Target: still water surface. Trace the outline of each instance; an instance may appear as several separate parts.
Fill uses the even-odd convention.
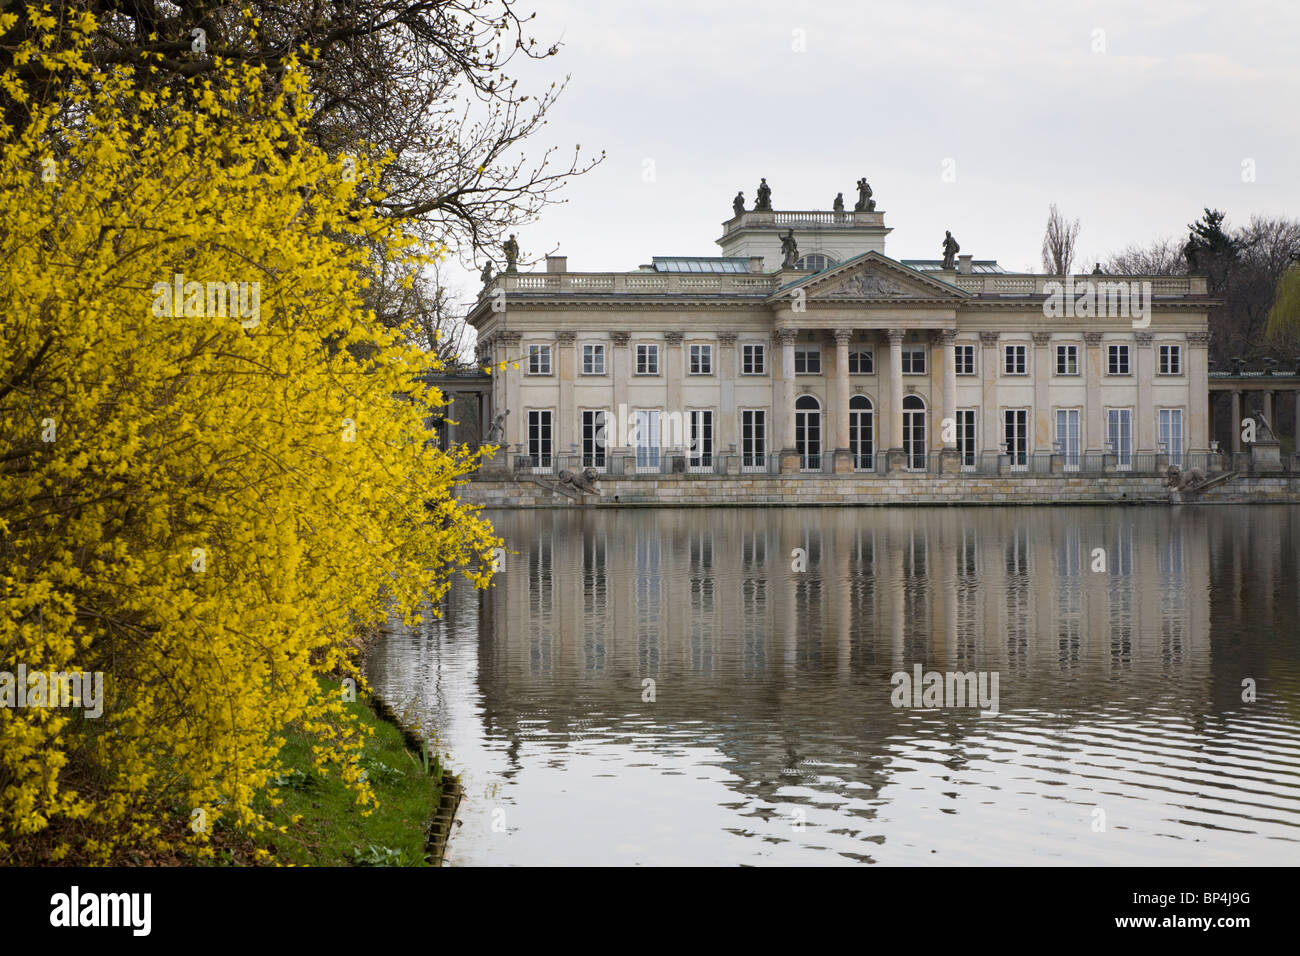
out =
[[[1295,864],[1300,854],[1300,508],[1210,507],[625,510],[488,513],[512,553],[489,591],[455,587],[439,619],[385,638],[368,660],[369,679],[382,696],[435,733],[466,787],[446,861],[451,864]],[[891,675],[918,665],[930,670],[997,673],[999,710],[895,708]],[[791,570],[796,547],[806,555],[806,570]],[[1242,701],[1246,680],[1255,682],[1257,701]]]

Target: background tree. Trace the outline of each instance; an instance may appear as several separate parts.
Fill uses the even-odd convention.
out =
[[[1172,238],[1161,238],[1146,244],[1133,244],[1118,253],[1113,253],[1102,261],[1104,272],[1119,275],[1173,275],[1186,273],[1186,264],[1182,257],[1182,245]]]
[[[141,90],[169,88],[180,102],[193,104],[199,80],[231,62],[262,67],[273,84],[282,74],[285,55],[297,52],[310,82],[311,109],[303,118],[303,135],[331,156],[360,148],[391,159],[374,170],[378,192],[362,191],[362,200],[403,219],[428,246],[440,245],[465,266],[479,266],[485,258],[504,261],[498,249],[505,235],[537,217],[569,179],[590,169],[600,159],[582,160],[580,146],[563,156],[552,146],[528,158],[520,147],[540,131],[564,84],[553,84],[536,94],[525,91],[510,73],[514,65],[557,55],[558,44],[540,44],[527,33],[531,16],[519,15],[516,0],[250,0],[240,3],[205,0],[53,0],[43,5],[53,19],[51,53],[67,48],[79,14],[95,15],[90,59],[95,66],[130,66]],[[15,62],[15,49],[33,29],[26,7],[19,7],[16,22],[0,43],[0,68],[10,66],[18,88],[0,92],[5,118],[16,130],[24,127],[33,105],[57,100],[67,76],[38,57]],[[412,279],[427,288],[404,299],[369,303],[396,325],[415,313],[390,308],[416,309],[437,300],[436,277],[423,272]]]
[[[1055,275],[1068,275],[1074,259],[1076,243],[1079,232],[1079,220],[1067,221],[1061,214],[1054,202],[1050,208],[1042,249],[1042,262],[1045,273]]]

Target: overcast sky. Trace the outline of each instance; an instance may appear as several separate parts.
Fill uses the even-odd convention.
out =
[[[852,209],[855,180],[866,175],[891,232],[885,251],[894,258],[938,258],[945,228],[977,259],[996,258],[1007,270],[1040,270],[1040,248],[1049,203],[1081,221],[1077,268],[1133,242],[1186,234],[1186,225],[1207,205],[1225,210],[1230,224],[1245,223],[1254,213],[1300,215],[1300,2],[1208,2],[899,2],[536,0],[538,42],[562,41],[557,58],[517,71],[523,85],[539,90],[556,75],[571,74],[570,84],[541,133],[524,147],[534,153],[547,144],[607,154],[606,162],[564,190],[568,202],[518,230],[524,257],[537,257],[557,246],[573,271],[629,270],[657,255],[718,255],[717,239],[739,188],[751,206],[760,176],[767,176],[776,209],[828,209],[839,190]],[[1243,181],[1243,161],[1253,161],[1254,182]],[[943,181],[944,160],[951,160],[956,182]]]

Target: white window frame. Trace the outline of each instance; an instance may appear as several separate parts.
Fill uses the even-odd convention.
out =
[[[551,345],[546,343],[528,343],[528,376],[551,376],[553,367]]]
[[[1003,369],[1003,375],[1020,377],[1028,375],[1028,362],[1027,358],[1028,348],[1026,343],[1013,343],[1004,344]],[[1014,364],[1019,366],[1018,370],[1013,367],[1012,356],[1018,356],[1018,361]]]
[[[693,473],[713,473],[716,461],[716,433],[715,429],[717,416],[713,408],[694,408],[686,411],[687,471]],[[704,448],[692,447],[697,444],[697,429],[700,429],[700,435],[703,439]]]
[[[609,415],[605,409],[579,409],[579,432],[582,467],[593,467],[599,472],[603,473],[607,470],[609,457],[608,426]]]
[[[1128,343],[1107,343],[1107,359],[1106,372],[1107,376],[1124,377],[1132,374],[1132,350]],[[1120,364],[1118,359],[1123,358],[1123,371],[1113,371],[1112,369]]]
[[[954,347],[955,374],[959,376],[973,376],[978,374],[977,357],[977,351],[975,345],[970,343],[957,343]],[[969,362],[964,361],[964,358],[969,358]]]
[[[741,375],[763,376],[767,374],[766,363],[767,348],[765,343],[741,343]],[[751,370],[745,371],[745,364],[749,364]]]
[[[582,343],[582,375],[602,376],[606,374],[606,367],[607,353],[604,343]]]
[[[768,447],[768,408],[742,408],[738,410],[741,432],[741,472],[766,472],[768,467],[767,463]],[[751,446],[747,453],[745,446],[748,441]],[[750,459],[751,464],[745,465],[746,456]]]
[[[1002,409],[1002,436],[1010,462],[1010,471],[1027,471],[1029,466],[1029,457],[1032,452],[1030,437],[1030,429],[1032,422],[1031,409],[1024,407],[1007,407]],[[1023,461],[1017,460],[1022,452],[1012,444],[1012,437],[1019,438],[1019,444],[1023,445]],[[1020,416],[1019,420],[1012,418],[1012,429],[1008,430],[1008,416]]]
[[[1065,377],[1076,377],[1081,374],[1080,363],[1080,349],[1078,343],[1056,343],[1054,375]],[[1066,370],[1062,371],[1062,357],[1066,358]],[[1068,370],[1072,363],[1073,371]]]
[[[1116,457],[1116,468],[1120,471],[1130,471],[1132,467],[1133,445],[1133,407],[1106,407],[1106,441],[1108,452]],[[1120,437],[1127,441],[1119,441]]]
[[[634,374],[638,376],[656,376],[660,375],[659,348],[659,343],[637,343],[635,347],[635,369]]]
[[[548,473],[553,470],[555,455],[555,410],[551,408],[534,408],[526,410],[525,421],[525,439],[531,470],[535,473]],[[537,439],[535,453],[534,432],[534,416],[536,416]]]
[[[713,348],[711,343],[693,343],[688,346],[688,374],[692,375],[705,376],[713,374]]]
[[[902,375],[928,375],[928,348],[924,345],[917,345],[902,345],[901,352]],[[916,356],[920,356],[920,369],[916,368]]]
[[[1055,447],[1060,447],[1065,471],[1080,471],[1083,440],[1083,410],[1077,407],[1062,407],[1054,410],[1053,419],[1054,439]],[[1063,439],[1061,431],[1062,417],[1064,415],[1068,433],[1072,415],[1073,419],[1073,448],[1068,440],[1069,434]]]
[[[816,345],[806,345],[801,347],[796,345],[794,353],[794,366],[796,375],[822,375],[821,348]],[[800,371],[801,358],[804,365],[804,370]],[[809,370],[810,365],[815,363],[815,370]]]
[[[977,468],[979,455],[978,440],[979,416],[977,407],[956,408],[957,447],[959,458],[960,468],[964,471],[973,471]],[[970,462],[966,461],[966,454],[963,448],[965,435],[963,431],[968,431],[970,440],[969,444]]]
[[[1180,343],[1158,343],[1157,352],[1158,357],[1157,374],[1163,376],[1175,377],[1183,375],[1182,347]]]
[[[876,374],[874,370],[874,350],[867,348],[859,348],[848,351],[848,375],[872,376]],[[865,357],[869,371],[862,371],[861,357]],[[857,370],[853,369],[857,358]]]
[[[660,473],[662,469],[663,450],[662,439],[663,412],[659,409],[636,409],[633,413],[633,436],[636,440],[632,447],[635,461],[635,469],[637,473]],[[652,440],[645,441],[646,437]]]
[[[1184,446],[1186,442],[1186,415],[1183,407],[1162,407],[1157,410],[1157,435],[1158,447],[1164,447],[1164,453],[1168,455],[1170,465],[1182,466],[1184,462]],[[1176,417],[1178,424],[1178,448],[1172,448],[1167,430]]]

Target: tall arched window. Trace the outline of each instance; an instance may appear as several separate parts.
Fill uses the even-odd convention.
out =
[[[911,470],[924,470],[926,466],[926,421],[925,402],[918,396],[913,394],[905,397],[903,401],[903,448],[906,456],[907,468]]]
[[[795,401],[795,431],[796,449],[799,453],[801,471],[821,471],[821,413],[819,401],[811,395],[803,395]]]
[[[872,471],[874,463],[874,446],[873,411],[871,401],[864,395],[855,395],[849,401],[849,441],[854,470]]]

